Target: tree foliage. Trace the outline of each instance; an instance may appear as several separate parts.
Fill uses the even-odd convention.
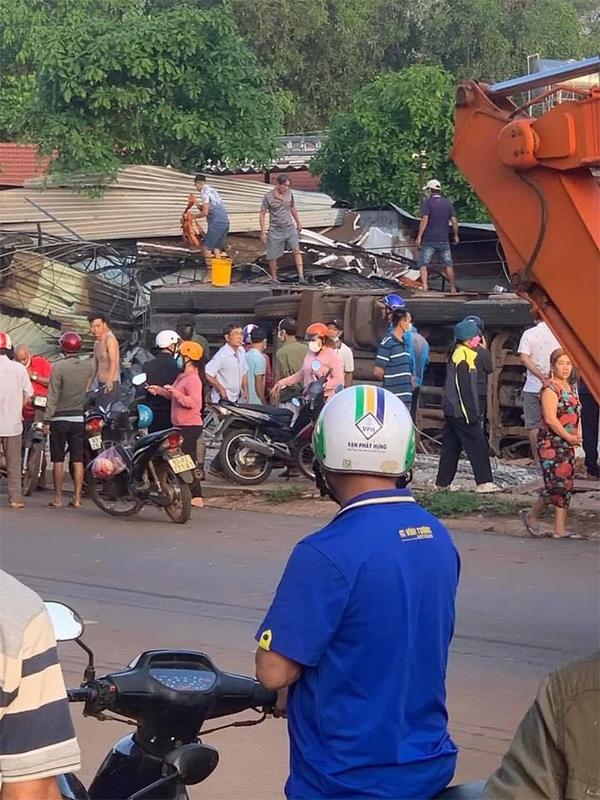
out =
[[[414,214],[418,211],[421,185],[424,179],[435,177],[441,181],[447,194],[453,198],[459,214],[472,220],[486,218],[483,210],[464,180],[449,160],[453,131],[454,95],[454,78],[439,67],[417,65],[379,77],[355,97],[350,112],[335,116],[325,146],[312,164],[313,171],[321,176],[324,189],[338,198],[357,204],[378,205],[392,201]]]
[[[120,162],[166,164],[190,170],[209,159],[222,159],[235,163],[250,159],[266,164],[275,151],[277,134],[281,132],[282,101],[268,86],[264,72],[237,32],[233,18],[222,8],[202,8],[195,5],[123,0],[32,0],[3,0],[0,9],[0,41],[4,57],[16,65],[0,82],[0,97],[13,96],[13,103],[0,114],[0,125],[10,134],[21,134],[39,143],[45,152],[58,151],[57,169],[68,171],[92,170],[113,173]]]

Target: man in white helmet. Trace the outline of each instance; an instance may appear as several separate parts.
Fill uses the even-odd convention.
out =
[[[290,774],[285,790],[288,798],[386,798],[390,800],[433,797],[448,784],[454,773],[457,750],[448,733],[445,682],[448,651],[454,628],[459,557],[445,527],[417,504],[407,488],[416,449],[411,415],[402,401],[386,390],[373,386],[353,386],[333,396],[319,416],[313,438],[320,485],[342,508],[326,527],[302,540],[293,550],[271,606],[257,634],[256,674],[261,683],[270,689],[289,690],[287,708],[290,742]]]
[[[144,366],[147,377],[147,386],[157,385],[161,386],[172,385],[179,374],[181,370],[178,360],[180,340],[179,334],[173,330],[163,330],[156,335],[155,346],[158,352],[155,358],[147,362]],[[171,400],[167,398],[146,392],[145,404],[153,410],[153,422],[149,428],[149,432],[164,430],[172,427],[171,420]]]

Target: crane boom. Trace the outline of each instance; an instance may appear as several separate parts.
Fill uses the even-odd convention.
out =
[[[458,87],[452,158],[488,210],[501,242],[516,291],[531,302],[571,356],[594,396],[600,403],[600,186],[590,169],[600,166],[600,89],[568,89],[578,94],[578,99],[560,103],[539,117],[531,117],[525,112],[529,104],[519,107],[508,96],[542,86],[553,86],[543,97],[557,91],[556,83],[600,70],[600,56],[543,73],[525,76],[489,86],[475,82],[465,82]]]

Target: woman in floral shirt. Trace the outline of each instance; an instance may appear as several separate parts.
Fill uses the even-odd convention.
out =
[[[550,377],[541,390],[542,420],[538,435],[538,454],[544,482],[544,486],[539,498],[529,512],[522,512],[524,524],[531,535],[542,537],[537,518],[547,505],[554,505],[555,515],[553,538],[586,538],[577,534],[568,534],[565,529],[568,509],[573,491],[575,448],[581,444],[580,423],[580,401],[572,382],[573,366],[570,358],[564,350],[558,348],[550,355]]]

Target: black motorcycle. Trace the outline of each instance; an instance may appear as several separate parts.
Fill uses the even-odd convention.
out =
[[[220,465],[226,476],[242,485],[254,485],[264,482],[276,466],[296,468],[307,478],[314,480],[312,438],[314,424],[324,404],[324,392],[325,378],[314,381],[308,386],[301,400],[297,400],[299,414],[292,424],[293,414],[290,410],[266,405],[240,404],[223,401],[213,408],[222,421],[218,432],[223,436],[219,452]]]
[[[84,703],[83,715],[102,719],[120,719],[136,726],[135,732],[116,743],[101,765],[88,789],[72,774],[59,776],[59,784],[62,800],[190,800],[185,786],[202,782],[216,769],[219,758],[218,751],[199,738],[217,730],[258,725],[274,710],[277,694],[266,689],[254,679],[224,672],[218,669],[207,655],[194,651],[153,650],[140,654],[123,670],[96,678],[93,652],[80,640],[84,630],[83,620],[74,610],[60,603],[48,602],[46,606],[52,619],[58,641],[74,640],[86,651],[88,662],[80,688],[67,690],[69,701]],[[479,800],[484,783],[474,783],[451,787],[438,796],[440,800]],[[248,710],[256,712],[258,718],[230,723],[208,730],[202,729],[206,721],[242,712]]]
[[[22,438],[22,478],[23,494],[28,497],[34,492],[40,483],[40,479],[44,475],[46,466],[46,452],[47,435],[44,430],[44,423],[45,409],[47,405],[47,396],[34,395],[32,402],[34,410],[34,419],[24,423]]]

